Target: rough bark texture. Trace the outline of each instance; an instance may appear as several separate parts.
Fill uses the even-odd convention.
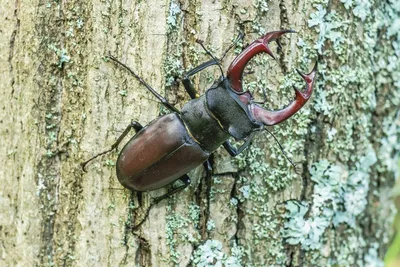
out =
[[[0,201],[0,266],[202,266],[220,264],[233,266],[380,266],[391,234],[390,225],[394,210],[389,195],[396,171],[396,162],[399,149],[400,49],[399,23],[400,5],[395,1],[330,1],[326,0],[238,1],[95,1],[22,1],[1,1],[0,60],[0,139],[1,178]],[[311,102],[291,119],[272,129],[291,159],[301,162],[301,174],[296,174],[270,135],[262,133],[240,157],[232,159],[221,148],[212,158],[214,168],[212,180],[205,182],[202,167],[191,172],[192,184],[188,189],[155,206],[139,230],[132,232],[127,226],[138,222],[153,198],[167,192],[163,190],[139,194],[123,189],[116,179],[114,165],[118,152],[97,158],[88,167],[88,173],[81,171],[80,162],[110,147],[133,118],[145,125],[165,111],[151,94],[128,73],[105,58],[109,52],[128,64],[179,109],[189,99],[178,80],[185,71],[209,59],[195,40],[200,38],[216,56],[220,56],[240,30],[246,34],[244,41],[236,46],[236,51],[265,32],[290,27],[299,32],[283,38],[283,49],[274,61],[266,56],[259,57],[248,67],[256,72],[248,77],[247,88],[256,91],[267,88],[269,108],[279,108],[289,103],[293,96],[292,85],[304,86],[293,69],[309,70],[318,57],[319,67],[318,82]],[[218,68],[211,68],[194,77],[196,85],[202,93],[219,74]],[[222,63],[225,70],[234,57],[232,50]],[[210,190],[210,205],[206,200]]]

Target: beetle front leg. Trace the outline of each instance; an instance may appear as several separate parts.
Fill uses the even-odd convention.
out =
[[[186,73],[183,80],[182,81],[183,84],[185,89],[191,98],[192,99],[199,97],[199,95],[190,79],[190,76],[192,76],[206,68],[210,67],[211,66],[216,65],[219,63],[214,60],[210,60],[210,61],[205,62],[198,66],[192,69]]]
[[[214,65],[218,65],[221,68],[220,63],[229,51],[238,41],[243,39],[245,34],[239,33],[237,38],[236,39],[226,50],[221,58],[221,59],[216,58],[203,46],[202,41],[198,40],[197,41],[202,47],[213,59],[203,63],[196,67],[192,69],[186,73],[182,82],[185,88],[185,89],[192,99],[199,97],[198,93],[195,89],[189,77],[194,75],[199,72],[209,67]]]
[[[234,147],[232,145],[229,141],[224,142],[223,145],[223,146],[232,157],[234,157],[241,153],[243,150],[249,146],[253,138],[254,138],[254,134],[251,134],[247,139],[243,145],[237,149]]]
[[[94,159],[100,156],[108,153],[112,151],[117,148],[120,143],[131,130],[132,129],[136,130],[134,131],[136,132],[140,131],[143,127],[140,123],[136,121],[132,121],[127,127],[124,131],[118,138],[116,142],[111,146],[111,148],[94,156],[88,160],[82,163],[81,162],[82,170],[86,172],[85,168],[88,163]]]

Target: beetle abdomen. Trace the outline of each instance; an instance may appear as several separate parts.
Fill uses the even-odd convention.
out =
[[[130,189],[137,191],[145,191],[157,189],[169,184],[180,177],[207,160],[209,153],[203,151],[200,147],[191,137],[187,131],[185,126],[179,116],[175,112],[158,118],[152,122],[136,134],[125,146],[122,150],[117,161],[117,176],[122,185]]]

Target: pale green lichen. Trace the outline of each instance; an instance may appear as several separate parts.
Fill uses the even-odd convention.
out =
[[[78,29],[81,29],[84,25],[83,19],[82,18],[78,18],[76,21],[76,25]]]
[[[306,219],[305,217],[309,210],[308,204],[304,202],[288,201],[286,205],[286,208],[288,212],[286,215],[289,220],[284,226],[285,228],[283,233],[283,237],[285,237],[288,244],[294,245],[301,244],[303,249],[307,250],[312,249],[319,249],[322,245],[321,241],[321,237],[326,229],[329,225],[331,220],[327,219],[332,216],[330,210],[326,209],[321,211],[320,216]]]
[[[164,72],[165,82],[166,88],[174,84],[177,77],[181,77],[183,73],[183,68],[181,58],[182,52],[181,45],[168,45],[168,52],[165,59],[164,64]],[[175,42],[180,43],[177,31],[177,25],[181,19],[179,15],[181,14],[181,10],[179,5],[172,1],[169,7],[169,12],[167,18],[167,35],[169,39],[169,42]],[[173,46],[175,51],[171,51]]]
[[[380,243],[375,242],[369,245],[368,253],[364,256],[364,264],[363,262],[359,262],[360,265],[358,266],[375,267],[384,267],[384,262],[380,258],[378,254],[379,244]]]
[[[241,260],[243,253],[243,249],[239,246],[233,245],[231,249],[231,256],[225,254],[222,250],[222,243],[217,240],[207,240],[204,244],[198,247],[194,252],[191,258],[193,264],[198,267],[214,266],[218,266],[237,267],[244,266],[241,264]]]
[[[327,40],[329,40],[333,43],[335,50],[340,49],[342,44],[344,43],[345,39],[341,32],[345,31],[347,27],[347,23],[341,20],[340,18],[334,10],[328,13],[326,9],[321,5],[317,5],[317,11],[311,14],[310,18],[308,21],[308,25],[310,28],[315,27],[319,34],[319,38],[317,44],[316,42],[315,48],[321,53],[324,46]]]
[[[200,208],[197,204],[193,203],[192,202],[189,206],[189,210],[188,215],[191,221],[194,225],[196,228],[199,221],[200,215]]]
[[[164,66],[164,74],[166,79],[165,84],[167,87],[173,85],[175,82],[176,77],[181,77],[183,73],[183,68],[181,60],[179,55],[180,51],[175,52],[177,53],[167,55]]]
[[[238,199],[233,197],[233,198],[230,199],[230,204],[235,207],[238,205]]]
[[[216,225],[215,226],[215,221],[210,219],[209,221],[208,219],[207,226],[207,231],[211,231],[215,229]]]
[[[170,32],[177,28],[178,19],[177,17],[180,12],[181,14],[181,10],[178,4],[171,2],[169,10],[169,14],[167,18],[167,31]]]
[[[268,1],[264,0],[256,0],[253,2],[253,6],[262,13],[265,13],[269,11]]]
[[[328,227],[337,226],[342,223],[346,223],[352,228],[356,228],[356,217],[362,213],[366,208],[370,179],[369,173],[371,166],[375,164],[377,160],[375,152],[371,147],[359,161],[353,170],[349,170],[343,165],[335,165],[326,160],[322,160],[313,164],[310,170],[311,180],[315,182],[311,203],[292,201],[288,201],[286,205],[287,212],[286,217],[288,221],[284,224],[283,237],[287,238],[287,242],[292,245],[301,244],[303,249],[307,250],[320,249],[324,243],[323,235]]]
[[[127,96],[127,90],[120,90],[118,93],[122,96],[124,97]]]
[[[63,64],[66,63],[70,62],[71,57],[69,56],[67,51],[64,47],[63,49],[58,48],[55,44],[52,44],[48,45],[48,47],[49,49],[55,52],[59,59],[58,63],[58,67],[61,68],[62,68]]]
[[[166,218],[166,237],[167,243],[169,250],[169,257],[172,262],[177,263],[179,262],[180,255],[181,255],[179,251],[176,249],[176,245],[179,241],[179,240],[176,236],[177,230],[182,229],[187,229],[189,222],[189,220],[181,215],[176,213],[172,211],[171,206],[167,206],[167,211],[169,214]],[[182,231],[178,234],[182,235],[188,234],[188,232],[184,231]],[[188,240],[189,236],[187,235],[186,236],[186,240]],[[192,236],[189,238],[192,239]]]
[[[173,203],[175,202],[175,198],[173,196],[169,201],[167,208],[166,225],[166,239],[169,250],[170,255],[169,256],[170,260],[175,263],[179,263],[181,254],[177,249],[176,245],[183,242],[187,242],[193,245],[197,245],[200,241],[200,237],[198,233],[192,232],[191,229],[196,228],[198,224],[200,216],[200,207],[192,202],[189,206],[189,210],[187,216],[183,214],[178,213],[173,210]]]
[[[250,187],[249,185],[245,185],[239,188],[239,190],[240,194],[237,197],[240,202],[244,202],[247,198],[248,200],[250,195],[251,190],[250,192]],[[246,178],[242,178],[241,181],[242,183],[246,182],[243,180]]]
[[[380,165],[378,170],[384,172],[382,171],[388,170],[395,173],[395,177],[397,177],[398,171],[399,154],[398,151],[400,151],[400,144],[399,140],[400,132],[400,127],[394,123],[390,118],[385,118],[383,124],[383,129],[386,136],[381,139],[381,145],[378,156],[380,160]],[[400,112],[398,112],[396,118],[397,121],[400,115]]]

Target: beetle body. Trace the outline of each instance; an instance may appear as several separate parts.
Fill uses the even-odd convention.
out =
[[[207,160],[209,156],[231,136],[237,139],[246,139],[253,131],[262,129],[263,125],[251,118],[249,110],[240,100],[238,96],[229,86],[226,80],[222,80],[210,88],[204,95],[185,104],[180,114],[173,113],[157,118],[138,132],[125,146],[122,150],[116,163],[117,176],[122,185],[136,191],[143,191],[154,190],[166,186]]]
[[[126,69],[173,113],[159,117],[144,127],[134,121],[127,128],[110,149],[96,155],[82,164],[84,170],[87,163],[99,156],[114,150],[132,128],[137,132],[129,141],[120,152],[116,165],[117,176],[122,185],[134,191],[149,191],[163,187],[179,179],[185,184],[175,188],[164,195],[155,199],[152,205],[181,190],[190,184],[190,179],[186,173],[205,162],[207,177],[211,178],[211,165],[207,158],[221,145],[233,156],[238,154],[251,142],[255,132],[263,130],[265,126],[271,126],[279,123],[287,119],[298,111],[307,102],[311,95],[316,73],[316,67],[308,74],[299,73],[306,83],[305,91],[301,92],[295,88],[295,99],[288,106],[281,110],[274,111],[264,110],[254,99],[250,92],[242,90],[242,78],[244,69],[249,60],[259,53],[266,53],[275,58],[267,44],[275,40],[280,48],[279,36],[294,31],[288,30],[283,30],[268,33],[251,43],[236,57],[229,67],[225,78],[223,74],[219,80],[201,96],[197,98],[197,93],[192,84],[189,77],[206,68],[213,65],[218,65],[222,71],[219,61],[211,55],[204,46],[200,43],[206,51],[213,59],[198,66],[187,73],[182,82],[186,90],[192,99],[179,111],[127,66],[110,55],[109,58],[126,68]],[[246,142],[238,149],[234,148],[227,140],[231,137]],[[139,226],[144,220],[135,227]]]

